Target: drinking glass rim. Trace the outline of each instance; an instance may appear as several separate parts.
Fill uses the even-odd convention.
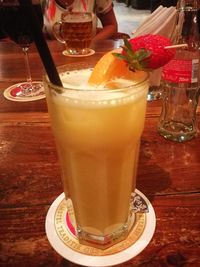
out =
[[[70,88],[63,86],[56,85],[50,81],[46,73],[43,77],[43,82],[44,82],[51,86],[50,87],[54,89],[58,92],[68,91],[79,92],[79,91],[84,92],[82,91],[89,92],[113,92],[120,92],[132,90],[133,88],[140,87],[148,81],[150,75],[149,73],[144,71],[144,78],[137,82],[130,85],[124,86],[121,88],[108,88],[104,87],[92,86],[90,88],[82,90],[83,89],[77,88]],[[94,67],[94,63],[90,62],[90,63],[77,62],[73,62],[73,63],[62,65],[57,67],[58,73],[63,73],[68,71],[70,71],[68,72],[77,70],[78,71],[82,69],[87,69],[85,68],[91,69]],[[73,66],[77,66],[77,68],[70,68]],[[61,69],[63,69],[64,70],[60,72]],[[91,66],[92,64],[93,66],[93,67]],[[79,67],[81,66],[82,68]],[[136,93],[138,92],[137,90]],[[66,68],[67,66],[67,70]]]
[[[62,12],[61,17],[61,21],[64,22],[66,21],[64,19],[66,15],[73,15],[78,16],[83,15],[89,17],[92,21],[92,19],[94,12],[86,11],[64,11],[66,12]]]

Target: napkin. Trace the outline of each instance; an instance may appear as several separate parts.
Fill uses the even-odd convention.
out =
[[[164,36],[168,38],[171,38],[176,24],[177,16],[177,12],[176,7],[170,6],[172,7],[166,8],[168,7],[159,6],[157,9],[142,22],[133,34],[133,38],[134,37],[150,33],[153,34],[159,34]]]
[[[177,21],[177,11],[176,7],[170,6],[172,7],[164,7],[161,5],[142,22],[133,34],[133,37],[135,37],[146,34],[158,34],[166,37],[172,40],[174,35],[176,23]],[[162,68],[160,68],[156,70],[151,72],[150,77],[150,86],[159,86],[161,78]]]

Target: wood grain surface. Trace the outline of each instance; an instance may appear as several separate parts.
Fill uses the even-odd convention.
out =
[[[58,159],[50,123],[45,99],[37,101],[22,103],[13,102],[4,98],[3,92],[6,88],[14,83],[25,80],[26,75],[22,51],[16,45],[7,40],[0,42],[0,267],[54,267],[79,266],[64,259],[56,253],[49,243],[45,233],[45,219],[47,211],[51,204],[62,191]],[[151,202],[155,210],[156,216],[156,231],[150,243],[138,256],[123,264],[117,265],[121,267],[162,267],[173,266],[196,267],[200,266],[200,139],[199,135],[194,140],[180,144],[166,140],[157,133],[157,123],[161,108],[161,101],[148,102],[144,132],[142,136],[138,171],[137,188],[145,194]],[[68,58],[62,55],[64,47],[56,41],[50,41],[48,44],[55,61],[56,65],[69,64],[75,61],[82,61],[86,59],[80,59]],[[33,44],[30,50],[31,71],[34,79],[41,80],[44,70],[38,54]],[[104,41],[93,46],[96,52],[93,56],[88,57],[87,61],[95,61],[107,51],[119,46],[122,42]],[[198,109],[198,121],[200,124],[199,107]]]

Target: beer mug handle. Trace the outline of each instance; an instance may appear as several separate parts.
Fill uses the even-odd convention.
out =
[[[62,21],[61,21],[54,23],[54,24],[52,28],[53,33],[55,37],[59,42],[64,43],[65,43],[65,41],[62,37],[60,33],[61,33]]]

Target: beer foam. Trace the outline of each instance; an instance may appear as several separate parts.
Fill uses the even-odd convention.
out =
[[[140,98],[144,93],[142,89],[141,91],[141,86],[143,87],[146,85],[143,85],[135,87],[135,91],[125,90],[120,90],[120,88],[126,88],[138,83],[138,81],[134,81],[128,80],[121,78],[110,81],[106,84],[101,85],[96,87],[92,86],[88,83],[88,79],[93,69],[83,69],[81,70],[75,70],[61,73],[60,77],[65,88],[70,89],[65,92],[56,94],[55,101],[61,101],[70,105],[77,105],[90,107],[98,106],[99,108],[107,106],[111,106],[122,105],[126,104],[129,102],[133,102]],[[111,84],[109,83],[115,84],[118,89],[109,90],[111,89],[105,86]]]
[[[62,16],[63,22],[70,23],[79,23],[92,22],[92,17],[90,13],[78,13],[74,12],[76,13],[67,13],[65,16],[65,14]]]
[[[64,87],[66,88],[82,90],[90,90],[94,89],[93,87],[88,84],[88,78],[90,75],[92,71],[92,69],[84,69],[80,70],[75,70],[61,73],[60,76],[61,79]]]

